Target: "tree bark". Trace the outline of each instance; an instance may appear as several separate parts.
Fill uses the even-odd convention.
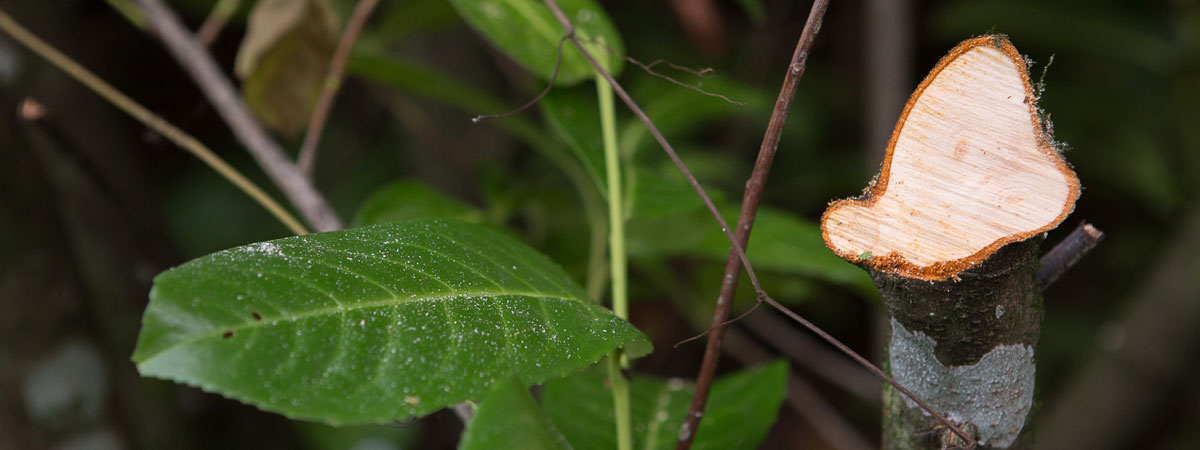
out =
[[[897,382],[910,389],[949,418],[975,433],[981,449],[1030,448],[1028,422],[1034,399],[1035,351],[1043,316],[1043,301],[1037,282],[1037,245],[1040,239],[1036,238],[1004,246],[982,264],[959,275],[960,280],[935,282],[871,272],[890,318],[884,365]],[[884,386],[884,449],[940,448],[950,436],[938,422],[890,386]]]

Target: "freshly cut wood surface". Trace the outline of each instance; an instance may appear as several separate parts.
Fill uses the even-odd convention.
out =
[[[872,269],[911,278],[940,281],[951,277],[983,260],[1007,243],[1023,240],[1056,226],[1072,211],[1079,194],[1079,181],[1053,145],[1037,111],[1025,61],[1004,36],[985,36],[963,42],[942,59],[909,100],[890,141],[880,175],[863,197],[833,202],[822,218],[823,236],[827,245],[842,258],[867,265]]]

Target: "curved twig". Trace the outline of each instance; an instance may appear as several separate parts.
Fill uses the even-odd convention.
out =
[[[316,152],[336,96],[343,82],[344,74],[351,52],[358,37],[379,0],[359,0],[345,27],[329,66],[320,95],[310,118],[298,158],[298,165],[303,173],[311,178],[316,158]]]

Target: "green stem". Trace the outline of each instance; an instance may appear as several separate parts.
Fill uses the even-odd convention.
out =
[[[615,413],[618,450],[633,450],[632,438],[629,383],[622,372],[619,362],[622,358],[623,352],[620,348],[611,353],[607,361],[608,375],[612,389]]]
[[[628,319],[627,279],[627,264],[625,250],[623,195],[620,160],[617,144],[613,95],[612,89],[604,79],[597,76],[597,87],[600,109],[600,114],[605,156],[608,194],[610,265],[612,288],[612,309],[619,318]]]
[[[625,251],[624,218],[620,158],[618,153],[614,102],[612,88],[600,74],[596,73],[596,83],[605,155],[608,187],[610,265],[612,288],[612,306],[615,316],[628,320],[627,275],[627,264]],[[628,361],[621,349],[617,349],[609,356],[608,365],[609,376],[613,391],[618,450],[632,450],[632,436],[628,382],[620,369],[628,367]]]

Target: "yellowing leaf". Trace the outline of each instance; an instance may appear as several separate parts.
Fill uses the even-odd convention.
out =
[[[248,30],[237,56],[235,71],[243,80],[242,93],[249,106],[268,127],[285,136],[294,137],[306,126],[325,77],[328,65],[336,45],[337,35],[334,15],[327,0],[259,0],[250,14]]]

